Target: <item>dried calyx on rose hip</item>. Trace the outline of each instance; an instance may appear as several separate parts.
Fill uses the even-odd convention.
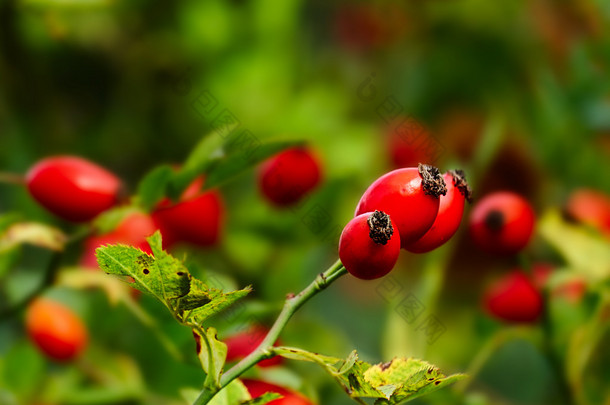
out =
[[[507,255],[517,253],[527,245],[532,235],[535,221],[534,211],[529,202],[519,195],[512,192],[503,191],[490,194],[485,197],[474,206],[470,218],[470,232],[473,240],[479,248],[490,253]]]
[[[356,209],[356,215],[377,210],[383,211],[389,215],[398,231],[403,249],[420,239],[428,231],[433,224],[438,214],[440,203],[440,197],[448,192],[445,181],[436,167],[419,163],[418,168],[403,168],[389,172],[374,181],[364,193],[360,200]]]
[[[404,248],[407,250],[414,253],[423,253],[428,252],[446,243],[456,232],[461,222],[466,201],[470,202],[472,198],[472,192],[466,180],[463,170],[451,170],[443,175],[446,184],[447,190],[446,194],[440,196],[440,204],[437,216],[434,222],[428,231],[420,239]]]
[[[115,175],[94,163],[76,156],[56,156],[44,159],[35,164],[26,174],[26,181],[27,187],[32,197],[50,212],[66,220],[74,222],[84,222],[92,219],[118,202],[121,189],[121,182]]]
[[[396,263],[400,250],[400,238],[389,215],[380,211],[375,211],[361,214],[352,219],[344,228],[339,241],[339,258],[348,272],[358,278],[368,280],[381,277],[390,272]]]

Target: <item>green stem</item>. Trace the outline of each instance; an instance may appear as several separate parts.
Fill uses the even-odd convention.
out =
[[[271,329],[261,343],[256,349],[230,369],[221,377],[220,381],[221,389],[225,387],[231,382],[260,361],[272,356],[271,349],[279,336],[281,332],[295,312],[311,298],[326,288],[332,283],[347,272],[341,261],[337,260],[330,268],[323,273],[319,274],[313,282],[297,295],[293,295],[288,297],[285,302],[283,308]],[[213,398],[218,391],[213,391],[205,387],[192,405],[205,405]]]

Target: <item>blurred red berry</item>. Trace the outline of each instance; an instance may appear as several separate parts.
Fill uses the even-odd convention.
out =
[[[268,392],[278,393],[283,397],[269,402],[267,403],[270,405],[313,405],[313,403],[303,397],[299,394],[282,387],[273,384],[258,380],[250,379],[242,379],[242,381],[248,390],[252,398],[256,398]]]
[[[113,231],[100,235],[89,236],[84,242],[83,247],[83,254],[80,261],[81,265],[88,268],[98,268],[95,252],[95,249],[101,246],[109,244],[123,244],[136,247],[149,254],[152,254],[152,252],[146,238],[154,233],[157,229],[154,222],[150,216],[142,212],[135,212],[127,215]]]
[[[264,162],[261,168],[259,178],[259,186],[264,196],[274,205],[280,207],[292,205],[301,199],[318,185],[321,179],[321,170],[320,163],[310,150],[303,148],[294,148],[285,150]]]
[[[229,362],[240,360],[248,355],[257,348],[264,339],[268,332],[266,328],[259,326],[250,327],[247,331],[235,334],[224,339],[224,343],[227,344],[227,352],[226,361]],[[271,358],[263,360],[257,364],[261,367],[268,367],[277,365],[282,363],[282,359],[279,355]]]
[[[406,250],[416,253],[424,253],[432,250],[446,243],[456,232],[461,222],[464,209],[465,201],[470,201],[471,197],[471,191],[464,174],[461,170],[447,172],[443,175],[447,188],[447,193],[440,196],[440,204],[438,214],[433,224],[426,234],[412,244],[407,246]]]
[[[572,193],[569,198],[566,205],[566,212],[569,217],[579,222],[596,228],[607,236],[610,236],[610,197],[598,191],[587,189],[580,189]]]
[[[400,237],[392,222],[391,217],[379,210],[372,213],[363,213],[352,219],[344,228],[339,241],[339,258],[349,273],[358,278],[368,280],[379,278],[390,272],[396,263],[400,252]]]
[[[184,242],[203,247],[207,247],[215,245],[221,237],[225,214],[224,203],[218,190],[200,191],[204,181],[201,177],[191,183],[182,195],[177,203],[173,203],[167,198],[160,202],[153,212],[152,217],[162,234],[164,247],[169,247],[177,243]]]
[[[523,197],[511,192],[496,192],[485,197],[474,206],[470,218],[470,233],[478,247],[487,252],[497,254],[513,254],[519,252],[528,244],[533,232],[535,220],[535,215],[532,207]]]
[[[50,359],[60,362],[66,362],[72,360],[82,353],[88,343],[88,333],[80,318],[67,307],[62,304],[46,298],[38,298],[29,305],[26,312],[25,324],[28,335],[39,349]]]
[[[541,294],[531,281],[524,273],[519,270],[515,270],[495,281],[485,292],[484,301],[486,309],[492,316],[505,321],[521,323],[532,323],[538,320],[543,310],[543,300]]]
[[[390,216],[399,233],[402,248],[405,248],[423,236],[431,227],[438,213],[440,202],[439,196],[445,194],[447,189],[444,181],[437,168],[427,165],[419,165],[419,168],[403,168],[392,171],[375,180],[363,194],[356,209],[356,216],[367,212],[382,211]]]
[[[83,158],[72,156],[58,156],[44,159],[40,161],[31,168],[26,175],[26,181],[29,192],[41,205],[54,214],[69,221],[82,222],[90,220],[117,203],[121,186],[121,182],[116,176],[105,169]]]

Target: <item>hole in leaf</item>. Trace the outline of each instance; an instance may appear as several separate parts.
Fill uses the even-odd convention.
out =
[[[180,271],[176,273],[178,276],[183,276],[184,274],[184,272]]]
[[[145,274],[149,274],[150,272],[148,268],[144,268],[146,269],[143,269],[143,273]]]

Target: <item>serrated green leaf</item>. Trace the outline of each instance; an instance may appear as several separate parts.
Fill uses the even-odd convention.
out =
[[[155,168],[146,175],[140,182],[137,187],[136,196],[137,202],[141,207],[147,211],[149,211],[153,209],[157,203],[163,199],[167,193],[168,186],[176,174],[174,170],[170,165],[160,165]]]
[[[559,252],[568,263],[570,267],[592,280],[602,280],[610,277],[610,242],[599,235],[597,235],[584,227],[566,222],[557,210],[550,210],[542,216],[538,222],[538,229],[541,236]]]
[[[198,356],[200,360],[203,369],[207,375],[203,386],[210,388],[220,388],[220,378],[227,354],[227,346],[224,342],[217,340],[217,333],[216,329],[211,327],[204,331],[193,329],[193,333],[197,343]]]
[[[212,288],[208,290],[210,301],[200,307],[192,309],[188,314],[186,322],[187,324],[196,325],[200,325],[210,317],[220,312],[228,307],[251,292],[251,288],[249,286],[243,289],[224,293],[220,290],[212,289]],[[197,280],[193,279],[194,289],[200,289],[199,283],[204,284]]]
[[[352,398],[373,398],[380,399],[382,403],[392,405],[411,400],[426,393],[434,391],[465,377],[458,374],[447,377],[432,365],[424,361],[410,358],[397,358],[387,363],[374,365],[358,360],[357,352],[353,351],[345,360],[309,352],[301,349],[285,347],[278,347],[273,349],[274,353],[290,359],[315,362],[323,367],[345,390]]]
[[[42,223],[32,222],[21,222],[10,225],[0,236],[0,248],[5,249],[22,244],[28,244],[55,251],[62,251],[67,240],[67,236],[60,230]]]
[[[182,263],[161,249],[161,234],[157,232],[147,239],[155,256],[151,256],[134,247],[122,245],[113,245],[96,248],[96,256],[101,269],[110,274],[132,277],[134,281],[131,286],[143,292],[151,294],[168,305],[170,301],[187,295],[190,289],[190,275]]]
[[[217,160],[206,172],[206,181],[204,185],[205,188],[211,188],[216,187],[238,175],[266,159],[285,149],[303,144],[303,141],[286,140],[284,141],[274,141],[260,144],[257,148],[249,153],[234,153]]]

